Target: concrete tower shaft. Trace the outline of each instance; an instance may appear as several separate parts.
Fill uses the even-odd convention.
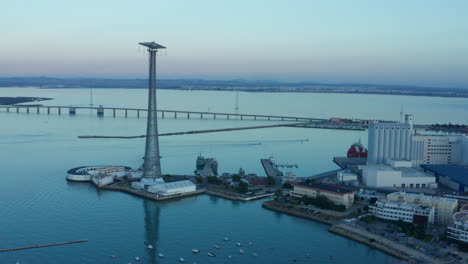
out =
[[[154,180],[162,177],[161,171],[160,158],[158,134],[157,114],[156,93],[156,54],[159,49],[164,49],[165,47],[153,42],[138,43],[148,48],[149,58],[149,78],[148,101],[147,129],[144,161],[143,168],[143,178]]]

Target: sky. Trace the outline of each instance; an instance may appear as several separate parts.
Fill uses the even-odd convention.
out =
[[[23,76],[139,78],[147,77],[147,56],[143,48],[138,47],[138,42],[154,41],[167,47],[158,59],[158,77],[166,79],[181,78],[298,81],[373,83],[468,88],[468,1],[464,0],[353,0],[316,0],[173,0],[169,1],[147,0],[82,0],[78,1],[48,0],[35,1],[17,0],[13,1],[1,0],[0,31],[0,77]]]

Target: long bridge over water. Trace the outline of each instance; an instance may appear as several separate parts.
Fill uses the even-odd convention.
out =
[[[302,122],[304,125],[296,124],[293,126],[298,127],[317,128],[330,129],[359,130],[366,130],[368,125],[360,124],[334,123],[328,119],[299,116],[270,115],[262,114],[231,113],[217,112],[188,111],[182,110],[172,110],[162,109],[157,111],[160,118],[184,118],[188,119],[192,118],[207,119],[223,119],[228,120],[232,119],[243,120],[274,121]],[[89,110],[96,111],[97,117],[102,117],[106,114],[115,117],[120,113],[125,117],[129,117],[129,113],[135,113],[138,119],[141,113],[146,113],[148,109],[138,108],[115,107],[73,106],[65,106],[53,105],[49,106],[39,105],[0,105],[0,109],[4,109],[6,112],[27,113],[42,113],[51,114],[55,113],[59,115],[63,114],[76,115],[79,110]],[[420,129],[425,129],[431,125],[415,124],[414,127]]]
[[[274,115],[251,114],[235,113],[210,112],[175,110],[164,110],[157,110],[161,118],[169,117],[178,118],[188,118],[186,119],[194,118],[207,119],[209,118],[214,119],[223,118],[228,120],[232,118],[256,120],[287,121],[310,122],[316,122],[327,121],[328,119],[305,117]],[[8,112],[25,112],[27,113],[34,112],[38,114],[42,112],[49,114],[56,113],[60,115],[63,113],[67,113],[70,115],[76,115],[77,111],[80,110],[90,109],[96,111],[97,116],[104,116],[105,113],[110,113],[111,116],[116,117],[117,113],[121,112],[126,118],[130,112],[136,113],[136,117],[140,117],[140,113],[146,113],[148,109],[115,107],[106,107],[98,106],[100,107],[86,106],[64,106],[20,105],[8,105],[6,106],[0,106],[0,109],[4,109]]]

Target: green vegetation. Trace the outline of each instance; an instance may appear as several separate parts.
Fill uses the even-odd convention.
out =
[[[375,204],[378,199],[374,197],[373,197],[369,200],[369,204]]]
[[[275,181],[276,182],[274,178],[275,177],[269,176],[268,175],[266,179],[267,181],[267,185],[268,185],[272,186],[270,185],[275,185]]]
[[[293,189],[293,185],[291,185],[291,184],[287,182],[283,184],[283,188],[288,189]]]
[[[237,175],[233,175],[232,177],[232,181],[235,182],[240,182],[241,178],[241,176],[236,174]]]
[[[207,182],[210,184],[215,184],[217,185],[221,183],[221,181],[217,178],[219,177],[213,176],[208,176],[207,178]]]
[[[242,181],[240,181],[239,184],[238,188],[237,186],[237,191],[241,193],[246,193],[248,190],[248,184]]]
[[[369,216],[362,217],[361,216],[360,221],[362,221],[368,224],[374,223],[378,221],[377,217],[376,217],[373,215],[367,215]]]
[[[197,185],[198,184],[202,184],[203,182],[203,177],[201,176],[196,176]]]
[[[406,235],[414,237],[414,238],[428,242],[432,240],[432,235],[428,235],[425,231],[426,227],[424,225],[420,225],[409,223],[407,223],[401,220],[400,219],[397,223],[397,230],[402,233],[405,233]]]
[[[325,209],[339,211],[346,211],[346,207],[343,205],[338,205],[334,203],[325,196],[321,195],[319,195],[315,198],[307,197],[308,196],[303,196],[299,201],[304,203],[305,204],[310,204],[318,207],[322,209]]]

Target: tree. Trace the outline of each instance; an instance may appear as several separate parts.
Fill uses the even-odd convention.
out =
[[[237,174],[236,174],[232,176],[232,181],[235,182],[240,182],[241,178],[241,176]]]
[[[198,184],[202,184],[203,182],[203,177],[201,176],[196,176],[196,180]]]
[[[369,202],[369,204],[375,204],[378,199],[376,197],[372,197]]]
[[[248,191],[248,184],[243,181],[240,181],[239,183],[238,190],[240,193],[244,193]]]
[[[207,179],[208,183],[213,184],[218,184],[220,183],[219,179],[215,176],[208,176]]]
[[[293,189],[293,185],[291,185],[291,184],[287,182],[283,184],[283,188],[288,189]]]
[[[275,185],[275,181],[274,177],[270,176],[267,176],[267,180],[266,178],[267,182],[267,185]]]

